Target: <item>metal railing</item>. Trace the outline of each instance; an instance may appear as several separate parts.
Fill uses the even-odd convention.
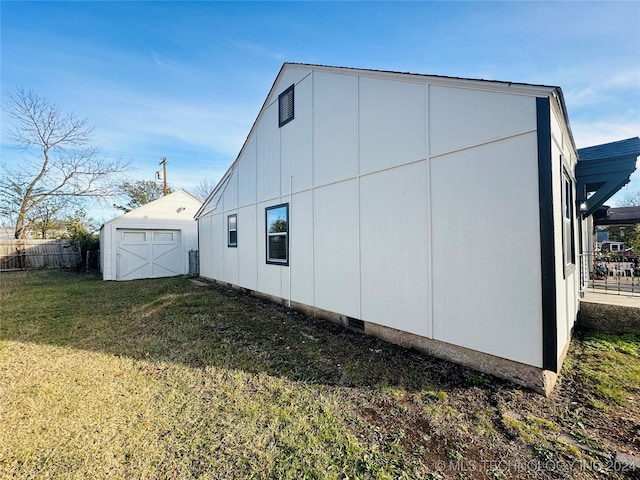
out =
[[[640,257],[621,254],[614,252],[583,252],[581,256],[581,290],[597,293],[604,293],[617,295],[636,296],[640,297]]]

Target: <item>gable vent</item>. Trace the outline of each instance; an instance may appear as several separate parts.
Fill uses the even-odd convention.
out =
[[[294,119],[294,85],[292,85],[279,95],[279,126],[281,127],[287,123]]]

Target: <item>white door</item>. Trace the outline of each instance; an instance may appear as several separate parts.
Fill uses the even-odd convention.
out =
[[[121,280],[128,280],[146,278],[154,278],[181,275],[180,239],[179,230],[141,230],[117,229],[117,270],[116,279]]]

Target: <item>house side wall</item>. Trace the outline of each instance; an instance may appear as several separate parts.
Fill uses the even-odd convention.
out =
[[[559,366],[569,343],[579,308],[579,295],[581,270],[580,265],[581,260],[579,219],[576,202],[576,193],[575,166],[577,162],[577,154],[574,149],[565,121],[556,104],[552,101],[551,116],[551,136],[552,142],[551,155],[552,159],[554,238],[556,284],[557,348],[557,357]],[[572,194],[573,238],[565,238],[563,227],[563,187],[563,173],[570,178],[572,187]],[[566,266],[564,252],[565,244],[573,242],[574,259]]]
[[[372,78],[298,69],[276,85],[243,149],[231,178],[216,209],[200,219],[201,275],[297,303],[535,366],[541,368],[541,306],[535,96],[514,95],[385,78]],[[266,264],[265,208],[289,202],[289,266]],[[277,95],[290,86],[295,81],[295,119],[279,129]],[[227,248],[227,216],[238,214],[238,247]]]

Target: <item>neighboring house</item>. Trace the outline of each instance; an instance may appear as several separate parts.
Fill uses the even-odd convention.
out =
[[[603,243],[602,241],[600,248],[601,248],[601,252],[624,252],[625,250],[625,246],[624,242],[608,241],[604,241]]]
[[[580,277],[579,252],[581,235],[577,198],[583,210],[594,208],[593,198],[607,197],[591,179],[585,184],[575,173],[578,154],[574,144],[561,91],[558,87],[286,63],[279,73],[238,157],[198,212],[201,276],[235,285],[377,337],[473,367],[546,393],[552,388],[569,343],[579,304]],[[498,254],[494,239],[502,239]]]
[[[197,225],[192,217],[201,206],[202,202],[184,190],[179,190],[124,214],[102,225],[100,232],[100,247],[101,267],[104,280],[126,280],[174,276],[188,273],[189,251],[198,249],[197,232]]]
[[[634,227],[635,225],[640,224],[640,206],[631,206],[633,207],[628,207],[606,208],[606,214],[601,216],[594,221],[595,225],[604,226],[617,226]]]

